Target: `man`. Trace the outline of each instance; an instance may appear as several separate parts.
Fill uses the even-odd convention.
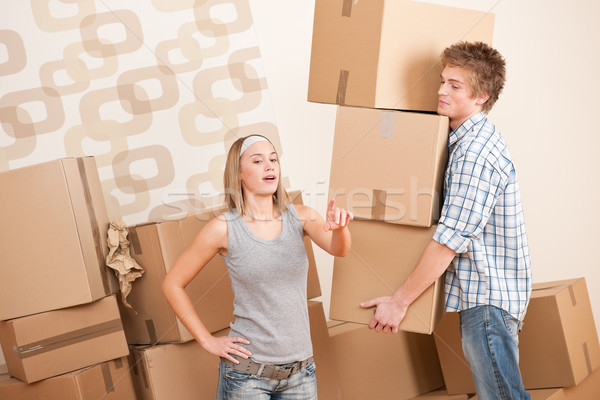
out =
[[[444,183],[444,204],[436,231],[407,280],[392,296],[381,297],[362,303],[363,307],[378,307],[369,327],[378,332],[396,332],[410,304],[445,271],[446,311],[459,311],[464,353],[472,371],[479,400],[514,399],[530,399],[529,394],[524,390],[518,363],[518,336],[531,294],[531,264],[519,189],[513,163],[503,138],[486,116],[499,96],[505,81],[505,61],[498,51],[483,43],[460,42],[444,49],[441,58],[443,68],[439,92],[438,113],[449,117],[451,131],[449,138],[449,160]]]

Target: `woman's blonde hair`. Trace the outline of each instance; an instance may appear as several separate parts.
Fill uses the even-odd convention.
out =
[[[244,140],[250,136],[258,136],[264,138],[272,145],[272,142],[264,136],[255,134],[240,138],[235,141],[230,148],[227,157],[224,174],[223,183],[224,181],[225,199],[224,197],[225,205],[230,209],[236,208],[240,215],[244,215],[244,194],[240,176],[241,170],[241,156],[240,151]],[[277,189],[273,195],[273,202],[276,206],[279,212],[282,214],[290,203],[290,199],[281,182],[281,167],[279,173]],[[277,149],[273,146],[278,159]]]

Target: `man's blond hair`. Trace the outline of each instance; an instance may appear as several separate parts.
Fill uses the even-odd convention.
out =
[[[458,67],[464,70],[467,74],[474,97],[478,97],[484,93],[489,94],[489,98],[483,105],[482,111],[486,113],[489,112],[497,100],[505,84],[506,74],[505,60],[499,52],[486,43],[480,42],[466,42],[462,41],[448,47],[442,52],[441,57],[442,68],[449,66]]]

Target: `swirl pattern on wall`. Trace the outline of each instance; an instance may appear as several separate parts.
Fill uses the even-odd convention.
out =
[[[236,138],[253,133],[262,134],[270,138],[281,153],[281,148],[272,112],[248,0],[153,0],[149,2],[124,3],[113,0],[32,0],[3,3],[0,7],[3,28],[0,33],[0,172],[63,157],[95,155],[110,217],[122,216],[129,225],[163,218],[173,218],[217,204],[222,198],[222,173],[227,149]]]

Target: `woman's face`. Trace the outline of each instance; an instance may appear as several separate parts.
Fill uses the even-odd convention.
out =
[[[264,141],[260,141],[253,144],[242,154],[240,162],[240,178],[242,186],[246,192],[256,194],[267,194],[271,195],[276,192],[279,183],[280,175],[280,168],[277,154],[271,143]]]

